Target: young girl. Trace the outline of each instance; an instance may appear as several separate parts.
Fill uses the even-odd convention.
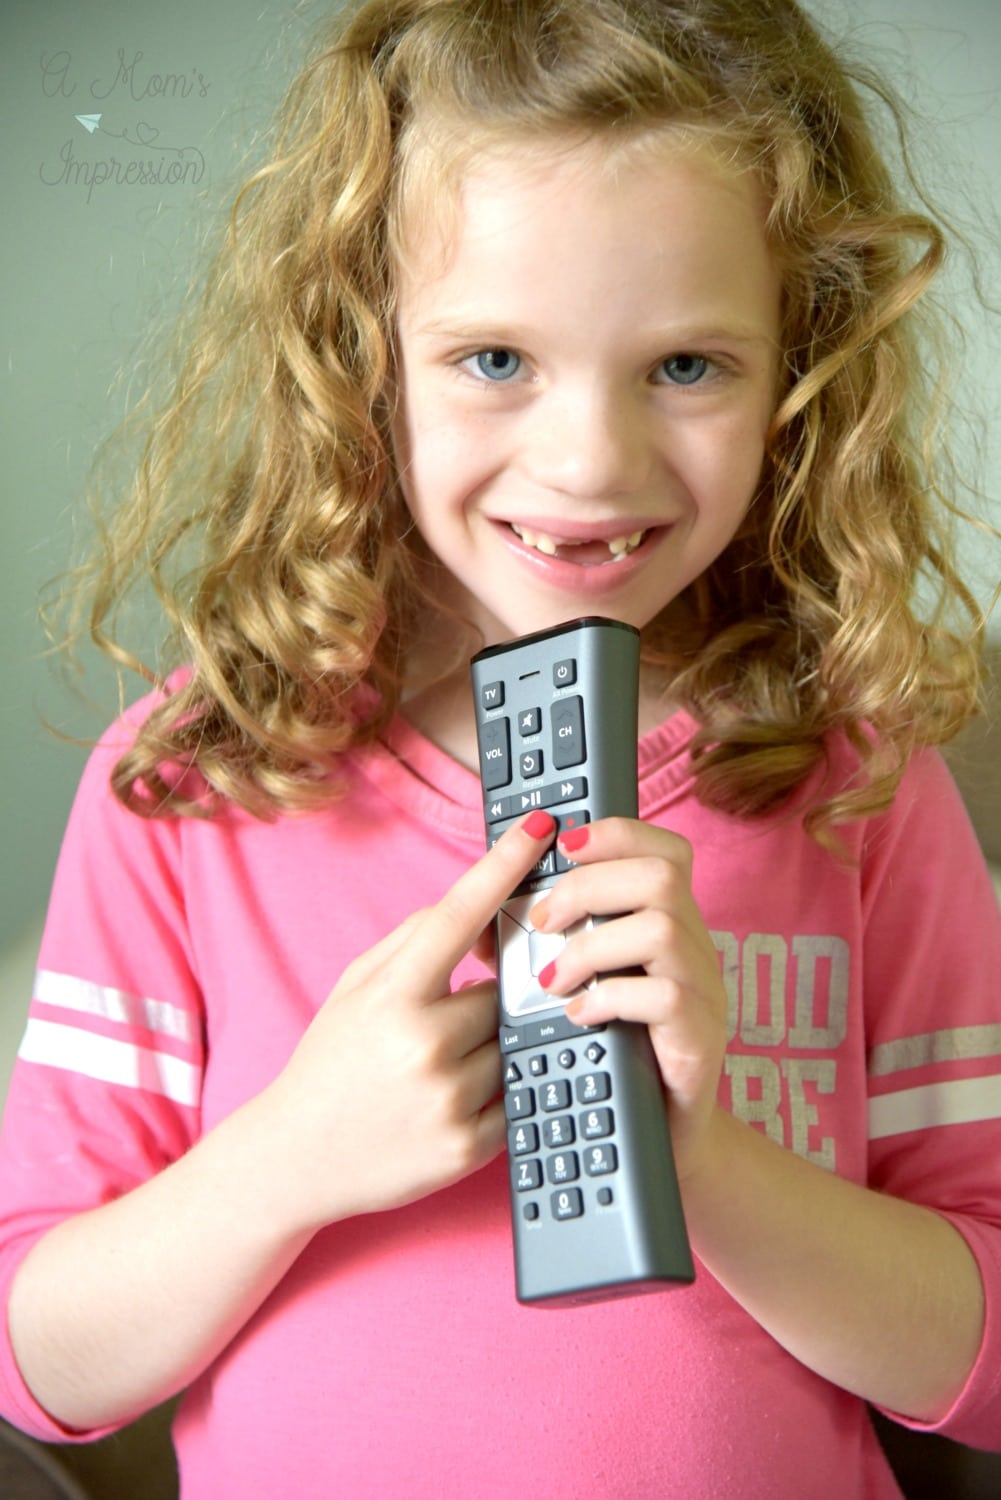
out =
[[[912,322],[943,251],[938,229],[895,198],[852,84],[791,0],[376,0],[352,9],[296,86],[274,157],[242,195],[173,404],[155,425],[132,504],[108,531],[93,620],[104,640],[111,605],[144,570],[167,603],[177,671],[111,731],[90,761],[66,837],[2,1145],[3,1411],[47,1438],[94,1436],[186,1387],[174,1430],[185,1500],[242,1496],[879,1497],[898,1493],[864,1405],[986,1448],[1001,1442],[1001,922],[973,836],[932,744],[956,731],[976,702],[975,612],[948,559],[941,495],[923,462]],[[471,650],[586,614],[625,619],[644,633],[639,820],[605,820],[584,829],[536,924],[556,932],[590,912],[614,919],[567,942],[546,982],[580,1024],[620,1017],[651,1027],[698,1273],[694,1288],[544,1315],[515,1303],[489,928],[497,907],[553,838],[552,820],[534,813],[481,858],[483,831],[468,675]]]

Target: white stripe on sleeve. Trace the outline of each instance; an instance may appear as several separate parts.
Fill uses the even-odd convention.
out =
[[[19,1051],[20,1059],[99,1080],[157,1094],[180,1104],[197,1106],[200,1095],[201,1073],[196,1066],[172,1055],[93,1033],[80,1028],[30,1017]]]
[[[40,970],[36,972],[33,998],[40,1003],[91,1015],[112,1021],[140,1027],[190,1043],[198,1041],[190,1014],[178,1006],[162,1001],[132,995],[124,991],[54,971]]]
[[[938,1126],[996,1119],[1001,1119],[1001,1077],[995,1075],[932,1084],[894,1092],[871,1098],[868,1105],[869,1139],[874,1140],[904,1133]]]

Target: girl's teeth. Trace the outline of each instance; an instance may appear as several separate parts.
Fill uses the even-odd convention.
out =
[[[549,556],[556,556],[560,547],[584,546],[583,542],[559,541],[545,534],[537,533],[515,525],[511,527],[525,544]],[[625,535],[611,539],[607,544],[613,561],[623,560],[638,547],[646,533],[641,530],[629,535]]]
[[[630,536],[614,538],[608,544],[610,550],[614,557],[618,558],[626,555],[638,546],[644,535],[643,531],[638,531]]]

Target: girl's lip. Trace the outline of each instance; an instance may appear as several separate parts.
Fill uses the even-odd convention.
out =
[[[663,525],[651,526],[633,525],[633,532],[643,530],[645,534],[639,546],[620,560],[609,559],[607,563],[586,565],[563,558],[542,553],[522,541],[508,522],[495,522],[505,544],[524,566],[532,568],[537,578],[554,588],[579,594],[596,595],[612,593],[622,588],[646,562],[668,528]],[[559,533],[546,532],[544,527],[525,522],[524,527],[563,540],[606,540],[625,534],[620,521],[613,527],[572,528],[581,535],[568,536],[566,525],[562,525]]]

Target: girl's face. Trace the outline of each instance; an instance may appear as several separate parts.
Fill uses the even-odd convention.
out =
[[[412,236],[399,284],[397,459],[406,500],[426,543],[450,573],[451,602],[481,629],[488,645],[590,613],[643,626],[717,558],[734,536],[756,490],[777,389],[781,286],[765,237],[763,210],[754,179],[722,165],[713,153],[665,138],[610,155],[598,144],[526,156],[516,148],[480,154],[462,180],[453,237],[446,246],[432,227]]]

